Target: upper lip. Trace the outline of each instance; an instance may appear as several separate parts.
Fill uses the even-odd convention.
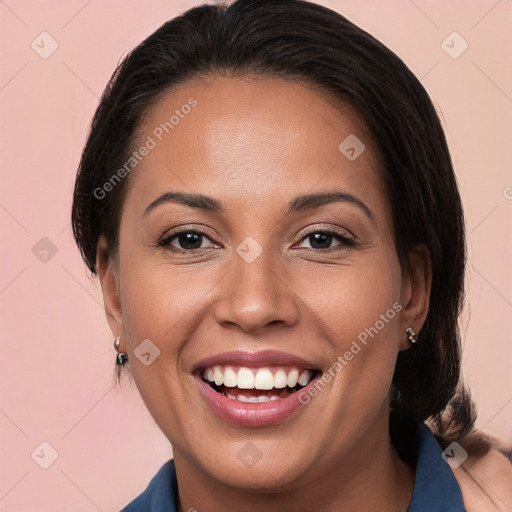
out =
[[[222,353],[205,358],[196,363],[193,367],[193,372],[207,368],[216,365],[237,365],[249,367],[260,367],[268,365],[274,365],[293,366],[302,369],[309,369],[313,370],[318,369],[318,366],[311,362],[293,354],[272,350],[256,351],[237,350]]]

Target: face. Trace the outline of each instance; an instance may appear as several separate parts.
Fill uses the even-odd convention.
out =
[[[292,486],[341,461],[376,448],[388,428],[389,390],[398,350],[406,348],[405,327],[414,325],[414,286],[402,273],[395,249],[390,206],[373,143],[352,109],[307,86],[274,79],[212,78],[187,82],[166,95],[146,113],[138,133],[137,154],[120,220],[119,263],[116,273],[101,271],[107,313],[114,335],[121,335],[121,350],[128,353],[132,373],[146,406],[172,444],[175,459],[230,485],[258,489]]]

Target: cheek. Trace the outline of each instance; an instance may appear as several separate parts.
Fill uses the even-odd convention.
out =
[[[191,384],[187,366],[190,362],[190,349],[195,345],[188,343],[201,329],[211,311],[208,299],[226,271],[218,266],[192,266],[182,265],[174,266],[164,263],[155,264],[153,259],[145,255],[137,255],[126,251],[122,260],[121,275],[121,303],[126,344],[128,350],[131,370],[140,393],[149,410],[157,422],[162,425],[170,425],[182,422],[187,413],[183,404],[188,400],[187,389]],[[158,356],[150,366],[146,366],[137,359],[142,341],[150,339]],[[167,403],[169,407],[163,407],[161,403]]]
[[[135,343],[138,339],[151,338],[167,341],[166,351],[171,353],[179,349],[172,344],[179,344],[183,336],[183,328],[190,328],[190,322],[200,322],[197,313],[200,308],[201,299],[211,287],[208,280],[209,272],[202,272],[192,268],[179,267],[171,270],[166,264],[155,265],[149,265],[142,260],[126,257],[124,264],[123,272],[125,279],[121,275],[121,297],[124,326],[128,336],[127,343]]]
[[[328,336],[336,349],[343,350],[348,340],[357,339],[360,334],[362,340],[366,331],[374,326],[383,334],[387,333],[398,324],[397,305],[393,310],[393,306],[400,298],[400,278],[396,263],[389,259],[384,252],[382,255],[373,255],[350,262],[345,266],[339,266],[329,270],[320,266],[306,272],[296,272],[295,291],[306,306],[318,319],[318,326],[325,326]]]
[[[337,399],[331,402],[334,415],[340,414],[347,415],[347,410],[353,411],[352,417],[359,417],[363,414],[372,414],[380,405],[390,386],[398,351],[400,315],[403,306],[399,303],[400,293],[400,272],[398,262],[383,252],[342,267],[330,270],[327,275],[325,268],[320,267],[308,274],[300,274],[295,292],[301,297],[312,320],[317,337],[329,343],[330,354],[328,364],[333,377],[330,382]],[[335,410],[341,399],[344,405],[341,409]]]
[[[171,270],[169,266],[148,264],[150,258],[136,257],[125,253],[121,270],[121,303],[125,338],[129,356],[131,370],[139,392],[147,408],[156,422],[166,434],[184,429],[189,412],[186,406],[188,398],[186,389],[190,384],[183,368],[182,354],[186,347],[186,342],[202,321],[201,308],[201,300],[212,286],[206,280],[208,273],[187,270],[183,267]],[[144,340],[150,340],[153,345],[146,346],[145,352],[149,352],[152,362],[147,366],[136,356],[141,353]],[[153,361],[153,354],[158,354]]]

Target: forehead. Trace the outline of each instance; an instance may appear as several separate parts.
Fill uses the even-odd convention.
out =
[[[300,193],[336,188],[345,189],[374,203],[385,203],[378,157],[366,127],[352,108],[329,95],[304,83],[262,77],[248,78],[207,77],[186,82],[164,95],[147,111],[140,124],[135,149],[145,145],[151,146],[132,173],[128,194],[132,196],[138,208],[143,208],[158,194],[168,189],[199,193],[222,198],[225,204],[258,203],[271,197],[277,200]],[[356,159],[347,158],[354,155],[352,147],[358,152],[364,150]]]

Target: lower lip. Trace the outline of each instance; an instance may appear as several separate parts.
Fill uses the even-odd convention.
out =
[[[200,392],[218,416],[222,419],[230,423],[238,426],[255,427],[260,427],[278,424],[284,421],[300,408],[308,404],[304,404],[299,400],[299,396],[308,391],[310,387],[318,379],[315,378],[306,386],[288,396],[288,397],[266,402],[258,403],[247,403],[228,398],[213,389],[198,376],[196,376]]]

